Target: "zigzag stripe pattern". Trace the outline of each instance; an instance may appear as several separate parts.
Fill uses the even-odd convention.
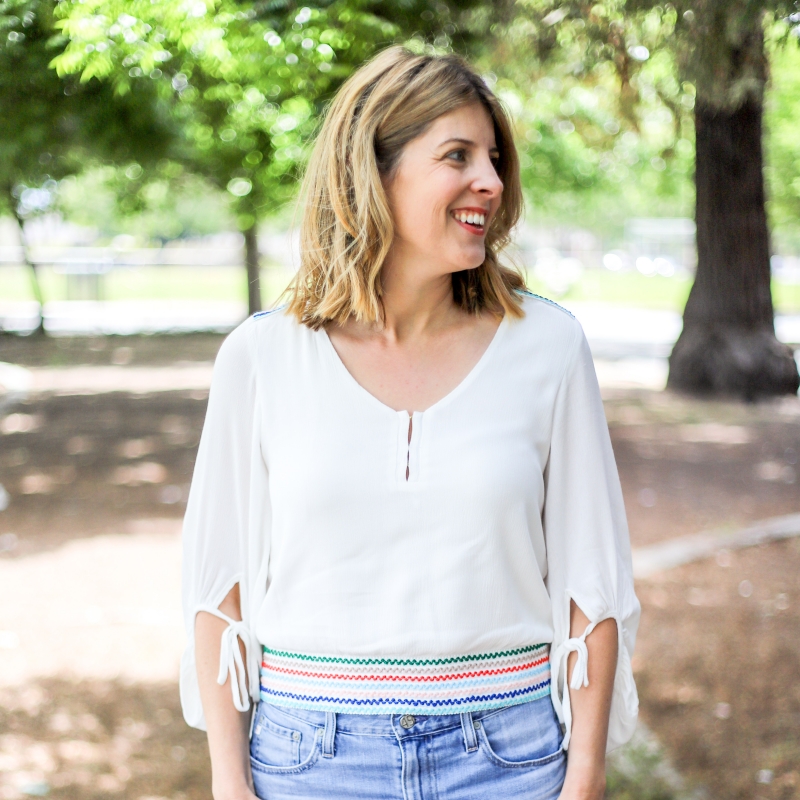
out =
[[[488,710],[544,697],[550,693],[549,644],[538,644],[507,651],[433,659],[353,658],[328,656],[312,656],[264,647],[261,669],[261,698],[274,704],[310,710],[366,714],[446,714]]]
[[[536,644],[508,651],[434,659],[399,659],[351,658],[324,656],[312,656],[270,649],[264,645],[263,649],[264,655],[269,656],[295,659],[310,662],[367,665],[386,665],[413,666],[417,665],[426,667],[438,665],[461,663],[471,661],[492,660],[514,656],[527,653],[532,653],[543,648],[549,648],[548,644]]]

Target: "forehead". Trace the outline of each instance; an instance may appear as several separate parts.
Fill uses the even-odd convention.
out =
[[[492,148],[496,146],[494,125],[488,111],[479,103],[472,103],[453,110],[435,119],[428,129],[421,137],[427,144],[435,146],[451,138],[468,139],[480,145]]]

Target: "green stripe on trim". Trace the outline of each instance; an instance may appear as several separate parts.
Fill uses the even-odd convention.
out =
[[[529,646],[509,651],[435,659],[389,659],[369,658],[365,659],[317,656],[312,656],[276,650],[263,646],[263,654],[306,661],[322,663],[361,665],[416,666],[434,666],[485,660],[514,656],[529,653],[550,645],[547,643]]]

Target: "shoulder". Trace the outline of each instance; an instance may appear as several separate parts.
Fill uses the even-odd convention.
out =
[[[575,321],[574,315],[568,310],[552,300],[534,293],[526,289],[523,290],[518,290],[518,294],[522,296],[523,300],[523,307],[526,312],[533,311],[544,311],[546,314],[548,309],[554,309]]]
[[[549,299],[525,290],[518,293],[522,296],[522,309],[525,316],[520,320],[515,320],[512,324],[517,330],[516,334],[523,343],[538,350],[543,350],[559,360],[572,353],[584,337],[581,325],[571,312]]]
[[[247,370],[252,369],[272,349],[286,343],[287,338],[298,335],[300,326],[294,317],[285,313],[285,306],[255,313],[243,321],[226,337],[219,350],[215,364],[215,370],[226,370],[230,369]]]
[[[571,313],[554,302],[528,292],[521,292],[523,318],[508,318],[502,353],[503,367],[511,371],[520,380],[528,381],[537,387],[537,391],[544,392],[546,387],[550,387],[555,391],[562,382],[565,375],[575,361],[584,337],[580,324]]]
[[[272,340],[283,339],[301,334],[301,326],[291,314],[286,313],[286,306],[281,306],[258,312],[250,316],[237,326],[226,338],[220,351],[220,355],[225,351],[259,351]]]

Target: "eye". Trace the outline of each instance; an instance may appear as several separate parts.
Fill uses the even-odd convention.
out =
[[[463,163],[466,161],[466,154],[465,149],[461,148],[448,152],[445,157],[452,160]]]

